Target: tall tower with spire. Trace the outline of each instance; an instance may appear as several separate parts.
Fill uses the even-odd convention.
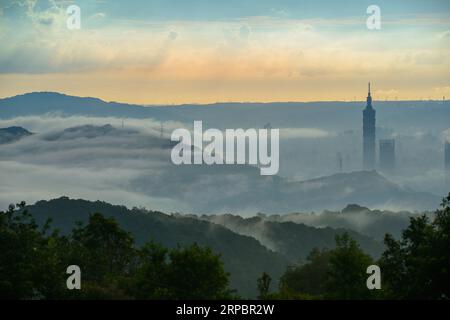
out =
[[[375,130],[376,116],[376,112],[372,106],[372,99],[371,94],[370,83],[369,81],[368,88],[368,93],[366,106],[363,112],[363,166],[364,170],[373,170],[375,167],[375,143],[376,139]]]

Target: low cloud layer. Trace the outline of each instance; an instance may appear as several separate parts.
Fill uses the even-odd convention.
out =
[[[257,168],[242,166],[175,166],[170,159],[171,146],[170,134],[174,129],[182,127],[192,130],[192,123],[168,122],[159,122],[152,119],[131,119],[84,117],[46,116],[18,117],[10,120],[0,120],[0,127],[22,126],[35,134],[15,142],[2,145],[0,157],[0,205],[3,209],[10,203],[24,200],[30,203],[40,200],[64,196],[94,200],[101,200],[129,206],[140,206],[168,212],[216,213],[231,212],[242,214],[253,214],[257,212],[287,212],[304,209],[292,205],[299,194],[314,195],[313,199],[303,199],[304,208],[340,209],[349,202],[339,202],[340,197],[352,202],[352,197],[362,197],[359,189],[353,182],[333,193],[334,203],[318,200],[324,197],[314,193],[332,187],[322,180],[299,184],[295,182],[335,173],[339,170],[331,164],[336,164],[336,152],[342,152],[346,171],[358,170],[359,157],[347,159],[345,154],[357,154],[359,142],[355,133],[345,135],[316,128],[280,128],[281,175],[285,179],[281,183],[278,177],[261,177]],[[407,166],[401,174],[388,178],[419,191],[435,191],[438,196],[443,184],[441,171],[435,168],[411,174]],[[442,141],[440,136],[421,135],[404,137],[397,135],[405,149],[417,150],[425,145],[418,143],[426,138],[427,146],[435,145],[438,149]],[[380,199],[367,202],[380,208],[403,209],[415,209],[406,201],[394,203]],[[425,160],[415,157],[409,152],[398,159],[410,163],[420,168]],[[320,207],[313,202],[320,202]],[[291,186],[289,180],[296,184]],[[163,128],[161,137],[161,123]]]

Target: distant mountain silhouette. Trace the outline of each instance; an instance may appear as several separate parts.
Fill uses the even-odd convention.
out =
[[[33,134],[27,130],[26,129],[21,127],[13,126],[14,127],[0,128],[0,144],[13,142],[21,139],[22,138]]]
[[[196,120],[202,120],[212,127],[223,128],[255,127],[259,128],[269,122],[279,127],[320,127],[332,130],[347,130],[360,123],[360,112],[364,105],[364,101],[346,102],[339,101],[313,102],[231,103],[216,103],[205,105],[185,104],[174,107],[164,106],[145,107],[140,105],[114,102],[106,102],[96,98],[72,96],[53,92],[34,92],[7,98],[0,99],[0,118],[10,118],[27,115],[40,115],[48,113],[55,113],[67,116],[72,115],[80,115],[143,118],[153,118],[157,120],[174,120],[188,122]],[[448,128],[448,108],[442,105],[442,101],[379,101],[375,99],[374,104],[377,111],[377,123],[388,123],[401,127],[404,123],[407,127],[422,126],[432,127],[436,130],[444,130]]]
[[[19,116],[39,115],[48,114],[57,114],[65,116],[78,115],[98,116],[107,117],[132,117],[139,118],[152,117],[156,119],[170,119],[170,108],[160,109],[146,108],[142,106],[115,102],[106,102],[97,98],[72,96],[53,92],[35,92],[2,99],[0,99],[0,118],[11,118]]]
[[[402,187],[390,181],[376,171],[358,171],[349,173],[341,173],[319,178],[291,184],[285,192],[291,196],[302,199],[303,208],[314,207],[321,203],[327,205],[329,209],[337,209],[345,207],[349,203],[356,203],[371,208],[391,208],[397,210],[404,209],[419,210],[436,209],[436,204],[440,203],[440,198],[431,194],[424,192],[416,192],[410,189]]]
[[[54,140],[69,140],[81,137],[87,138],[89,139],[107,135],[115,135],[125,133],[137,133],[129,129],[125,130],[120,130],[116,128],[109,124],[101,126],[89,125],[84,125],[72,127],[57,132],[53,132],[45,135],[45,140],[53,141]]]
[[[233,170],[245,177],[246,187],[228,197],[224,194],[216,199],[205,199],[204,204],[200,199],[196,203],[198,212],[205,213],[216,208],[225,208],[232,212],[236,212],[252,206],[261,208],[266,213],[280,213],[331,210],[339,210],[351,203],[356,203],[371,208],[375,208],[399,210],[427,210],[436,209],[436,204],[440,203],[440,197],[424,192],[416,192],[391,182],[376,171],[359,171],[332,175],[305,181],[289,181],[284,178],[276,176],[272,177],[261,177],[255,168],[241,168],[236,166],[228,169],[228,173],[218,170],[214,173],[216,181],[221,181],[220,189],[232,188],[232,184],[227,187],[227,180],[219,176],[223,174],[228,174]],[[205,173],[211,168],[193,168],[198,172],[203,169]],[[196,176],[192,173],[191,183],[195,184]],[[182,170],[190,170],[190,168],[182,168]],[[183,176],[189,175],[185,172]],[[211,185],[211,190],[215,187]]]
[[[355,204],[349,204],[340,212],[344,213],[348,213],[361,212],[365,212],[370,211],[370,209],[366,207],[363,207],[359,205]]]

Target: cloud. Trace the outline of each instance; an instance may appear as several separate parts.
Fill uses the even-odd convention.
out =
[[[177,78],[189,77],[214,78],[218,75],[240,79],[244,77],[261,78],[317,77],[338,76],[349,76],[364,73],[368,74],[392,72],[392,65],[404,72],[410,71],[412,62],[394,63],[395,57],[404,52],[405,42],[408,50],[420,49],[429,45],[417,39],[405,38],[401,31],[378,36],[364,32],[357,28],[348,32],[329,32],[327,23],[344,25],[345,19],[292,19],[272,17],[249,17],[236,20],[180,21],[161,21],[157,20],[143,21],[127,20],[115,21],[102,11],[97,11],[90,16],[106,20],[101,26],[84,22],[81,30],[71,31],[66,28],[65,2],[49,2],[48,6],[39,8],[34,1],[25,1],[20,7],[26,14],[28,20],[8,29],[3,42],[7,43],[0,50],[0,73],[37,73],[109,71],[114,70],[143,70],[158,77],[170,76]],[[432,65],[448,57],[448,51],[437,54],[433,51],[440,44],[433,43],[428,51],[415,55],[415,63]],[[174,40],[183,33],[183,40],[169,46],[166,39]],[[361,48],[373,47],[374,41],[380,44],[370,52]],[[360,24],[362,19],[353,19]],[[88,10],[84,4],[82,11]],[[384,49],[389,43],[389,51]],[[156,74],[156,67],[161,67]]]
[[[102,19],[106,17],[106,14],[102,12],[99,12],[94,14],[89,18],[96,19]]]
[[[185,127],[189,128],[190,124],[171,122],[164,122],[166,136],[160,140],[160,122],[149,119],[125,119],[122,129],[122,119],[110,117],[63,117],[48,115],[22,117],[6,120],[0,120],[0,127],[23,126],[36,134],[14,143],[2,145],[2,152],[0,156],[0,206],[6,207],[8,203],[23,200],[30,202],[62,196],[78,197],[93,200],[101,199],[109,202],[131,206],[139,205],[154,209],[172,212],[218,212],[235,211],[238,206],[240,214],[260,211],[261,207],[257,204],[249,201],[230,204],[229,200],[253,190],[261,177],[258,169],[232,166],[174,166],[170,159],[170,149],[169,133],[176,128]],[[285,138],[300,137],[312,138],[325,135],[321,130],[307,129],[287,129]]]
[[[443,32],[438,34],[439,39],[440,38],[443,38],[450,37],[450,30],[447,30]]]
[[[69,30],[66,25],[67,16],[66,9],[69,4],[65,1],[30,1],[12,2],[11,6],[19,13],[20,19],[14,19],[11,13],[3,22],[5,26],[0,34],[3,44],[0,50],[0,73],[12,73],[43,74],[78,72],[121,69],[125,67],[132,69],[138,67],[149,66],[153,68],[164,61],[163,56],[167,55],[169,50],[168,41],[174,41],[178,34],[171,31],[168,36],[166,30],[155,32],[141,29],[138,35],[131,35],[130,31],[135,30],[129,27],[121,28],[114,26],[98,26],[98,20],[104,20],[107,15],[103,12],[98,12],[83,20],[87,5],[81,5],[82,25],[81,30]]]
[[[314,128],[284,128],[280,130],[280,136],[281,138],[290,139],[305,138],[303,139],[320,138],[325,138],[334,136],[335,134],[322,129]]]
[[[48,115],[36,116],[30,116],[18,117],[10,119],[0,119],[0,127],[21,126],[26,128],[32,132],[46,134],[50,132],[56,132],[61,131],[67,128],[83,125],[103,126],[109,124],[119,129],[124,124],[125,129],[129,129],[156,136],[160,134],[161,122],[151,119],[118,118],[114,117],[100,117],[78,116],[62,117],[55,114],[46,114]],[[185,124],[173,121],[167,121],[163,123],[166,133],[177,128],[184,126]]]
[[[369,79],[380,79],[378,88],[387,91],[393,88],[401,93],[400,99],[416,99],[429,96],[434,87],[442,86],[439,79],[448,78],[450,67],[450,50],[443,39],[436,37],[438,31],[434,25],[412,37],[410,29],[405,27],[386,28],[381,32],[368,32],[363,22],[354,17],[325,17],[302,19],[294,16],[271,16],[270,5],[264,15],[250,15],[234,19],[175,19],[129,18],[126,13],[111,12],[111,6],[120,11],[121,4],[90,5],[86,2],[80,2],[82,13],[82,30],[70,30],[66,28],[65,2],[51,2],[46,6],[32,5],[33,2],[25,2],[14,10],[21,12],[20,19],[10,12],[0,22],[0,96],[13,95],[23,91],[40,90],[63,91],[75,94],[99,96],[107,100],[116,100],[147,104],[206,103],[221,101],[295,101],[348,100],[354,97],[355,83],[365,83]]]
[[[219,203],[226,197],[232,197],[247,190],[256,182],[247,173],[259,178],[259,171],[255,169],[247,172],[236,168],[199,168],[195,166],[174,166],[170,160],[171,144],[167,135],[172,129],[187,126],[181,123],[165,122],[166,136],[161,139],[159,129],[161,124],[151,119],[139,120],[126,118],[124,128],[120,127],[122,119],[112,118],[69,117],[42,116],[44,117],[22,117],[9,120],[0,120],[0,127],[15,125],[25,126],[36,134],[16,142],[2,145],[0,157],[0,206],[6,207],[8,203],[25,200],[29,203],[42,199],[48,199],[65,195],[93,200],[99,199],[113,203],[131,206],[142,206],[168,212],[180,211],[187,212],[203,211],[210,206],[211,201]],[[226,210],[226,203],[216,206],[215,210]],[[202,189],[200,201],[193,201],[199,194]],[[221,186],[217,184],[217,176],[222,181]]]
[[[148,208],[170,212],[220,213],[231,212],[242,214],[253,214],[257,212],[287,212],[291,202],[299,200],[291,194],[293,185],[288,182],[277,182],[276,177],[267,179],[260,176],[258,168],[245,166],[174,166],[170,160],[171,144],[169,137],[171,130],[182,127],[189,128],[192,123],[164,122],[165,136],[160,138],[160,122],[150,119],[125,119],[122,129],[122,119],[110,117],[63,117],[47,115],[23,117],[0,121],[0,127],[23,126],[36,134],[3,146],[0,155],[0,206],[5,207],[11,202],[25,200],[30,203],[38,200],[66,196],[106,201],[129,206],[144,206]],[[359,136],[338,134],[319,128],[281,128],[280,136],[281,166],[282,174],[294,183],[297,177],[303,180],[336,172],[336,152],[342,152],[345,171],[360,167]],[[417,188],[438,190],[442,189],[442,172],[437,169],[430,170],[429,164],[440,160],[432,152],[423,152],[430,148],[442,148],[442,141],[436,137],[398,134],[396,139],[404,150],[398,153],[398,162],[410,164],[401,168],[399,174],[391,178],[413,189]],[[311,181],[295,187],[295,192],[309,195],[328,186],[320,182]],[[351,198],[359,191],[352,187],[334,192],[335,197]],[[380,206],[394,207],[395,203],[381,203]],[[332,204],[325,202],[319,205],[327,208]],[[303,199],[306,205],[313,199]],[[448,136],[448,130],[441,133]],[[418,155],[427,156],[423,160]],[[427,139],[425,145],[421,139]]]
[[[145,176],[156,176],[170,164],[170,148],[159,139],[159,133],[156,129],[157,123],[150,120],[125,120],[125,128],[108,126],[104,123],[120,123],[121,119],[77,117],[64,118],[44,117],[25,117],[12,120],[17,125],[27,125],[35,134],[16,143],[3,145],[2,149],[6,152],[0,157],[0,177],[2,181],[0,188],[0,205],[4,207],[9,203],[21,198],[29,202],[65,195],[89,199],[104,199],[113,203],[133,205],[138,204],[149,207],[169,210],[183,207],[174,206],[177,203],[164,197],[140,193],[138,184],[130,189],[130,183]],[[102,125],[85,125],[64,129],[60,128],[77,123],[93,123]],[[1,120],[0,126],[8,126],[12,122]],[[171,127],[171,123],[166,123],[166,127]]]

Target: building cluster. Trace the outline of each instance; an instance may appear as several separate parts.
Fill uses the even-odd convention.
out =
[[[372,100],[370,86],[369,82],[367,101],[365,109],[363,111],[363,166],[364,170],[374,170],[377,164],[376,161],[376,112],[372,105]],[[385,173],[390,174],[394,173],[396,165],[395,146],[395,139],[380,139],[378,142],[379,149],[378,150],[378,166],[379,170]],[[448,140],[445,144],[444,160],[446,172],[450,172],[450,143]]]

